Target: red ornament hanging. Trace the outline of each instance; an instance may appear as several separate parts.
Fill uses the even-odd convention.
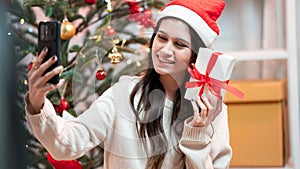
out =
[[[105,79],[106,75],[106,72],[101,68],[99,68],[96,74],[96,78],[99,80],[101,80]]]
[[[30,62],[28,65],[28,71],[30,71],[31,70],[33,66],[33,62]]]
[[[63,97],[62,97],[60,101],[60,104],[55,106],[55,111],[61,116],[64,110],[66,110],[66,112],[69,108],[69,104],[67,100]]]
[[[154,21],[152,19],[152,12],[148,7],[147,9],[147,5],[144,6],[144,10],[139,3],[140,2],[127,2],[128,6],[129,6],[130,14],[127,18],[127,20],[133,20],[138,24],[144,26],[146,28],[150,28],[150,27],[154,28],[155,26]]]
[[[114,29],[109,25],[109,27],[108,25],[106,29],[105,30],[106,36],[110,36],[116,34],[116,30]]]
[[[127,20],[135,20],[136,22],[136,17],[140,15],[139,14],[142,8],[141,7],[139,3],[139,2],[132,1],[128,1],[127,3],[129,7],[130,15],[127,16]]]
[[[146,18],[151,19],[152,17],[152,11],[149,9],[145,9],[144,8],[143,13],[145,17]]]
[[[97,2],[97,0],[86,0],[84,1],[88,4],[96,4]]]

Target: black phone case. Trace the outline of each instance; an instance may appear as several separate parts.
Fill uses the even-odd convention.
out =
[[[48,51],[45,57],[42,62],[43,63],[55,55],[58,58],[56,62],[47,69],[43,74],[43,75],[60,65],[60,45],[61,47],[60,40],[60,23],[57,21],[48,21],[44,22],[44,21],[39,23],[38,32],[38,51],[39,55],[40,53],[46,46],[48,49]],[[56,84],[58,83],[60,79],[59,75],[56,75],[47,82],[49,83]]]

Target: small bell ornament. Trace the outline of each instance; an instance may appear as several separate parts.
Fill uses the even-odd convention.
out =
[[[111,53],[108,54],[108,58],[109,58],[111,63],[115,66],[123,60],[124,58],[123,54],[119,52],[118,51],[116,46],[114,46]]]
[[[68,21],[67,17],[65,17],[61,25],[61,39],[64,40],[68,40],[72,38],[76,33],[76,28],[73,24],[73,23]]]

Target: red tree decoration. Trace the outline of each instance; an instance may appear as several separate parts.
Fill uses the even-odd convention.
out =
[[[59,161],[54,159],[51,155],[52,154],[48,153],[46,155],[48,160],[52,166],[56,169],[82,169],[82,167],[78,161],[76,160],[59,160]]]

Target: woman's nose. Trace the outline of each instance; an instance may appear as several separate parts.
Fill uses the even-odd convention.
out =
[[[163,48],[161,50],[163,54],[171,56],[173,55],[173,50],[172,43],[168,42],[170,43],[165,44]]]

